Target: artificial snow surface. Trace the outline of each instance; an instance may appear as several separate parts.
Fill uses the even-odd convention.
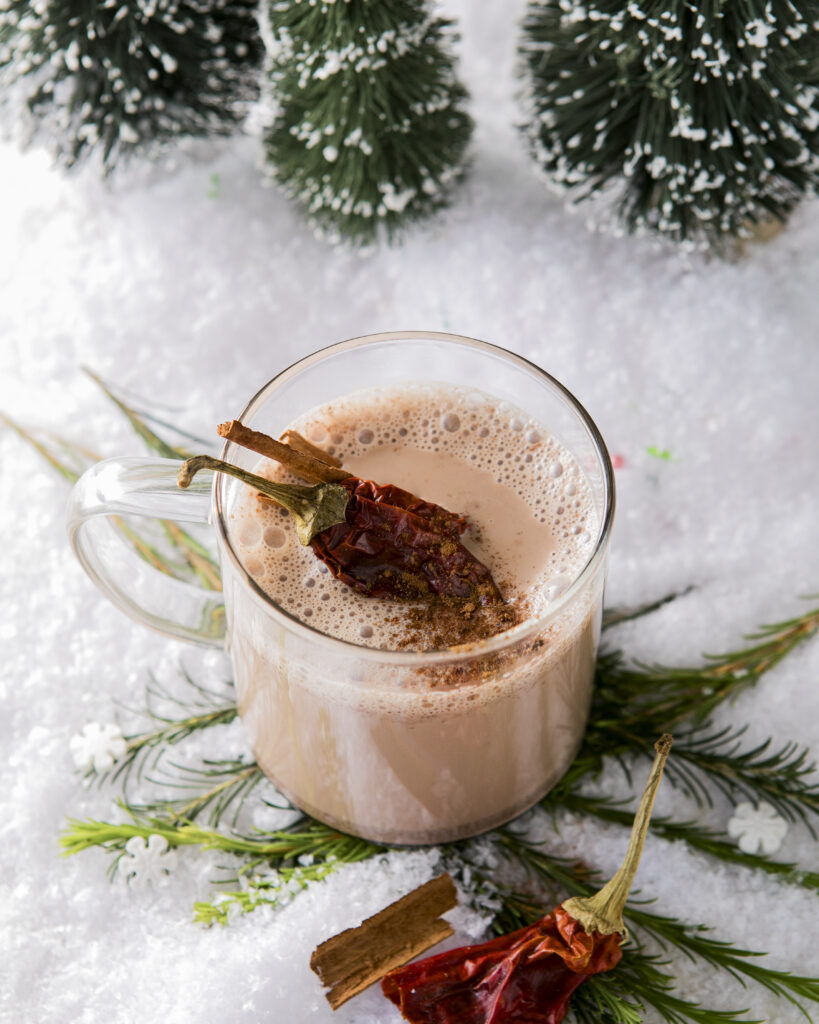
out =
[[[175,170],[137,166],[106,184],[87,171],[68,178],[52,170],[42,153],[0,149],[0,409],[25,424],[66,434],[108,454],[139,453],[138,441],[80,369],[84,363],[124,387],[177,408],[174,418],[201,434],[241,408],[258,387],[295,358],[344,338],[388,329],[448,330],[499,343],[540,363],[573,390],[595,418],[617,461],[618,507],[609,577],[609,605],[629,605],[693,585],[689,595],[610,637],[631,656],[673,664],[697,663],[701,652],[732,650],[754,626],[798,614],[819,588],[816,439],[819,434],[819,205],[803,205],[786,231],[732,263],[681,260],[642,241],[593,236],[538,183],[514,129],[515,7],[452,1],[446,9],[461,20],[463,63],[477,125],[471,178],[447,215],[413,231],[401,247],[361,257],[317,243],[287,200],[261,184],[256,139],[242,138],[178,153]],[[3,538],[0,805],[0,1019],[4,1022],[323,1022],[386,1024],[399,1016],[374,988],[333,1014],[307,962],[316,943],[369,915],[440,870],[431,851],[399,852],[345,869],[306,890],[277,914],[262,911],[210,930],[191,923],[193,901],[209,898],[226,858],[183,848],[167,881],[140,887],[105,878],[109,859],[100,850],[61,860],[56,840],[67,816],[112,818],[112,789],[82,786],[69,741],[90,722],[128,721],[115,702],[138,706],[150,673],[171,681],[181,661],[208,679],[226,671],[222,661],[149,633],[106,603],[72,558],[64,534],[65,485],[11,431],[0,431],[0,534]],[[657,897],[662,911],[714,925],[718,936],[772,952],[771,965],[815,975],[816,896],[756,874],[706,860],[681,846],[650,839],[638,878],[643,893]],[[748,742],[771,736],[819,749],[818,642],[814,638],[717,717],[720,722],[749,723]],[[802,1019],[796,1010],[753,985],[745,991],[700,967],[675,959],[680,990],[705,1004],[752,1008],[754,1018],[785,1024]],[[533,822],[551,847],[613,872],[625,848],[624,831],[566,816],[557,837],[547,822]],[[792,826],[777,856],[817,871],[816,844],[805,831]],[[657,810],[684,818],[698,812],[665,786]],[[475,940],[481,923],[464,910],[456,919],[459,942]],[[248,753],[238,727],[212,739],[232,754]],[[734,811],[725,800],[702,817],[724,829]],[[614,770],[602,784],[613,795],[628,791]]]

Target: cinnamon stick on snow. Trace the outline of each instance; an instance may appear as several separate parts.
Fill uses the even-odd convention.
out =
[[[282,435],[280,439],[291,448],[303,454],[308,455],[320,461],[332,466],[341,467],[342,463],[340,459],[321,448],[311,443],[307,438],[295,431],[287,429]]]
[[[310,965],[328,991],[326,995],[333,1010],[380,979],[391,970],[408,962],[415,956],[453,934],[453,929],[440,915],[456,906],[458,897],[450,874],[443,874],[426,883],[366,920],[358,927],[348,929],[322,943],[312,954]]]
[[[296,474],[309,480],[320,482],[338,482],[349,477],[350,473],[295,449],[263,433],[244,426],[240,421],[233,420],[219,425],[217,429],[218,434],[226,439],[277,461]]]

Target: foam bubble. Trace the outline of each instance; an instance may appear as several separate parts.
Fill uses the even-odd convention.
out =
[[[261,536],[262,531],[260,523],[254,519],[243,519],[240,525],[238,534],[240,542],[245,546],[250,547],[256,544]]]
[[[247,555],[243,560],[246,571],[255,578],[260,579],[265,575],[265,567],[264,562],[260,559],[251,555]]]
[[[287,534],[283,528],[276,526],[269,526],[264,529],[263,536],[264,543],[270,548],[283,548],[287,543]]]
[[[566,575],[560,575],[552,578],[547,584],[545,588],[546,596],[548,601],[553,601],[560,597],[567,589],[571,581]]]
[[[520,602],[525,614],[536,614],[566,589],[585,563],[592,532],[596,531],[597,519],[590,490],[572,455],[541,426],[518,409],[471,390],[433,386],[404,386],[359,393],[307,412],[290,426],[329,450],[331,441],[342,461],[386,459],[372,479],[403,484],[389,472],[400,450],[415,451],[435,460],[436,473],[458,475],[460,466],[487,474],[515,492],[509,500],[522,502],[531,510],[533,525],[546,524],[554,542],[544,547],[542,568],[533,587],[527,582],[518,593],[506,553],[492,542],[498,527],[492,518],[481,520],[480,509],[452,508],[467,514],[475,527],[465,539],[480,538],[480,557],[489,565],[509,599]],[[404,634],[402,605],[363,597],[333,578],[311,550],[296,543],[286,512],[258,502],[250,489],[239,486],[230,531],[241,560],[275,602],[317,629],[353,643],[382,648],[396,647]],[[279,471],[266,459],[256,469],[275,479]],[[557,477],[569,477],[571,482],[557,484]],[[309,607],[303,607],[306,594],[311,594]]]

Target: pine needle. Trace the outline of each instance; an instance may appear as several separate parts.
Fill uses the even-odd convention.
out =
[[[819,873],[801,870],[796,864],[777,861],[763,854],[751,854],[743,852],[724,832],[711,830],[690,821],[678,822],[655,815],[652,819],[651,828],[653,834],[669,841],[683,841],[691,848],[719,860],[752,870],[759,870],[775,877],[783,883],[797,886],[819,893]],[[563,793],[559,798],[543,800],[543,805],[548,810],[558,806],[570,812],[594,817],[600,820],[630,828],[633,820],[634,809],[627,810],[624,806],[630,801],[617,802],[605,797],[589,797],[574,793]]]

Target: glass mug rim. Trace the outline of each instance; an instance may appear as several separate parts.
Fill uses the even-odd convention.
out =
[[[225,513],[225,500],[229,484],[222,474],[214,474],[212,500],[215,511],[215,524],[222,548],[256,603],[284,629],[336,653],[341,652],[369,661],[404,666],[425,666],[466,662],[502,650],[543,630],[559,615],[604,563],[610,541],[615,507],[614,473],[609,453],[598,428],[584,407],[565,386],[535,363],[500,346],[462,335],[430,331],[392,331],[359,336],[324,347],[296,361],[274,376],[256,392],[238,418],[251,424],[252,417],[278,389],[302,372],[325,360],[329,356],[387,342],[405,340],[440,341],[500,358],[536,377],[556,392],[578,418],[589,436],[603,472],[604,494],[603,512],[592,552],[583,567],[566,590],[546,611],[494,636],[465,645],[428,651],[396,651],[370,647],[329,635],[307,624],[278,604],[264,591],[246,570],[229,537]],[[220,456],[228,462],[234,442],[226,442]]]

